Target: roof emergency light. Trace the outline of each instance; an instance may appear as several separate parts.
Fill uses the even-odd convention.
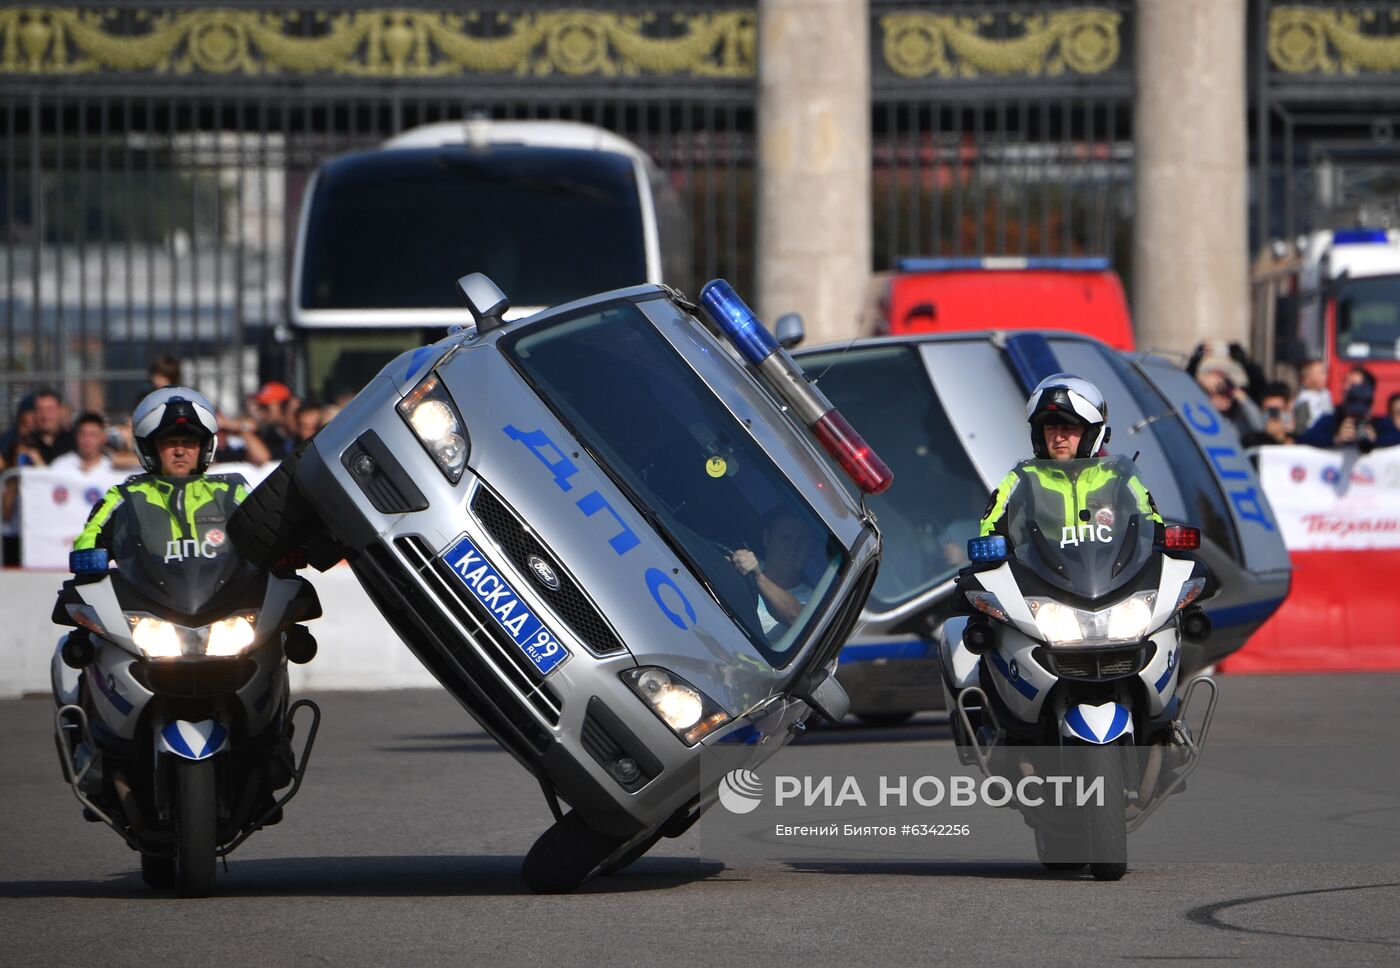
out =
[[[724,279],[710,281],[700,292],[700,303],[713,320],[718,324],[741,355],[763,375],[774,389],[792,408],[796,416],[811,429],[822,445],[863,492],[875,495],[889,489],[894,474],[822,393],[814,386],[752,311]]]
[[[1340,229],[1333,232],[1333,245],[1352,244],[1386,244],[1389,240],[1387,233],[1384,229],[1376,228],[1353,228],[1349,229]]]
[[[1004,271],[1027,270],[1100,272],[1110,269],[1109,259],[1101,256],[1038,257],[1007,256],[991,256],[987,257],[905,257],[897,260],[897,270],[904,273],[956,271]]]

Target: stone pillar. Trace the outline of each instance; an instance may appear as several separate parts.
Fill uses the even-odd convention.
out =
[[[779,314],[795,310],[804,316],[808,344],[852,337],[871,271],[872,253],[869,26],[867,0],[758,0],[758,293],[755,307],[770,328]]]
[[[1186,352],[1207,336],[1248,343],[1249,314],[1248,293],[1246,76],[1246,0],[1138,0],[1136,40],[1137,93],[1133,128],[1136,148],[1136,207],[1133,256],[1133,310],[1139,347]]]

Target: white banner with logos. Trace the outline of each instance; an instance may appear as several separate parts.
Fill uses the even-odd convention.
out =
[[[21,565],[26,568],[66,570],[73,541],[81,531],[94,505],[101,500],[107,489],[131,476],[131,471],[112,471],[87,475],[44,468],[25,468],[20,474],[20,505]],[[221,464],[211,467],[210,474],[242,474],[252,488],[278,465],[271,463],[258,467],[248,464]]]
[[[1327,450],[1295,446],[1273,446],[1259,448],[1259,478],[1280,526],[1286,546],[1291,550],[1351,550],[1400,548],[1400,447],[1378,449],[1363,457],[1355,448]]]

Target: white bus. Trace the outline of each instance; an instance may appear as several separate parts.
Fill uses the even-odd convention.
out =
[[[485,272],[513,297],[512,319],[592,293],[649,282],[688,287],[688,227],[675,189],[646,154],[630,141],[595,126],[563,121],[495,121],[476,119],[413,128],[370,150],[340,156],[321,164],[308,187],[297,234],[289,299],[297,369],[293,379],[302,395],[328,402],[362,388],[394,354],[440,337],[445,326],[472,321],[456,293],[455,280],[468,272]]]

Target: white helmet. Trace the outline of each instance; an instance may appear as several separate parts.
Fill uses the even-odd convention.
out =
[[[1108,408],[1100,391],[1087,381],[1067,373],[1056,373],[1042,380],[1030,395],[1026,408],[1033,451],[1037,458],[1046,459],[1050,456],[1044,438],[1043,427],[1052,417],[1058,420],[1066,418],[1085,427],[1085,432],[1079,443],[1075,458],[1093,457],[1109,439]]]
[[[216,445],[218,426],[214,407],[205,396],[188,387],[172,386],[154,391],[141,400],[132,414],[133,435],[138,455],[145,470],[159,475],[161,468],[155,445],[156,438],[172,433],[183,433],[201,439],[200,453],[195,472],[202,475],[212,461]]]

